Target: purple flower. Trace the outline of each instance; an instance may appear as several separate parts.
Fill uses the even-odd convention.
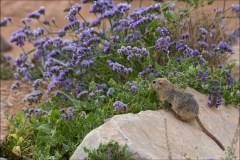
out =
[[[14,82],[11,86],[11,90],[13,90],[20,87],[20,85],[19,81]]]
[[[182,34],[181,37],[183,39],[187,39],[191,36],[187,33],[186,34]]]
[[[48,113],[44,110],[42,110],[42,115],[46,115]]]
[[[12,17],[7,17],[7,20],[10,22],[12,22]]]
[[[170,37],[168,36],[164,38],[162,37],[158,39],[155,45],[156,47],[156,51],[158,52],[162,51],[166,54],[170,54],[169,53],[168,47],[170,46]]]
[[[15,77],[16,79],[20,76],[19,75],[18,73],[14,73],[13,77],[14,75],[14,79]]]
[[[60,109],[61,112],[64,113],[65,112],[65,108]]]
[[[222,64],[219,64],[218,67],[219,68],[221,69],[223,66]]]
[[[85,67],[89,67],[90,65],[94,63],[94,61],[92,60],[84,60],[81,62],[81,66]]]
[[[208,100],[210,101],[206,104],[210,107],[214,106],[214,107],[218,108],[218,106],[220,106],[222,102],[222,98],[220,89],[221,87],[219,86],[212,86],[210,91],[208,95]],[[219,84],[219,81],[217,80],[213,80],[213,82],[217,85]]]
[[[198,41],[197,43],[199,47],[199,48],[204,49],[202,48],[207,49],[209,47],[208,43],[207,43],[203,41]]]
[[[240,4],[237,4],[231,7],[231,8],[234,13],[235,11],[238,17],[240,14]]]
[[[230,86],[234,83],[234,79],[230,72],[229,71],[225,71],[226,75],[226,78],[229,86]]]
[[[170,10],[176,10],[174,9],[178,6],[174,3],[172,3],[169,7]]]
[[[21,32],[13,34],[11,38],[10,37],[10,41],[12,44],[14,41],[16,45],[21,47],[24,46],[25,43],[23,42],[25,41],[27,37],[25,33]]]
[[[128,106],[127,105],[120,101],[115,101],[113,105],[114,107],[114,111],[119,111],[124,109],[127,110],[128,108]]]
[[[24,98],[23,97],[22,102],[27,102],[31,105],[33,103],[37,103],[41,98],[43,94],[43,92],[39,90],[35,91],[29,94]]]
[[[208,31],[207,30],[203,28],[199,28],[199,32],[200,31],[202,35],[207,35]]]
[[[206,78],[209,74],[209,71],[208,68],[201,78],[203,84],[205,84],[206,80]]]
[[[34,113],[35,108],[30,108],[29,111],[29,113]]]
[[[221,8],[219,8],[214,11],[217,15],[218,14],[223,12],[223,9]]]
[[[27,114],[26,112],[25,117],[29,119],[31,116],[28,112]]]
[[[117,50],[117,51],[119,55],[123,55],[123,54],[127,55],[127,60],[129,60],[134,57],[138,58],[142,58],[140,57],[144,56],[148,57],[149,56],[149,52],[146,48],[142,48],[134,47],[133,48],[130,46],[124,47],[126,46],[122,46],[121,48]]]
[[[2,19],[4,20],[0,20],[0,27],[8,25],[7,24],[7,19]]]
[[[45,12],[45,8],[46,7],[42,6],[36,11],[40,14],[43,14],[44,16]]]
[[[181,60],[180,56],[179,58],[178,56],[176,59],[177,62],[180,62]]]
[[[28,18],[39,19],[39,18],[41,14],[37,12],[33,12],[27,15]]]
[[[91,100],[95,95],[95,93],[94,92],[90,92],[88,96],[88,99]]]
[[[183,16],[185,13],[181,11],[180,13],[179,11],[180,16]]]
[[[122,65],[117,62],[112,62],[111,60],[107,60],[107,62],[112,69],[113,71],[117,71],[117,73],[121,73],[126,72],[124,73],[132,72],[132,69],[130,68],[126,68],[126,67]]]
[[[84,91],[80,92],[77,96],[77,98],[78,98],[86,94],[88,94],[88,91]]]
[[[38,86],[42,85],[43,79],[38,79],[34,81],[32,85],[32,86],[34,89],[35,91],[38,87]]]
[[[101,95],[100,97],[102,100],[103,103],[105,99],[105,95]]]
[[[43,24],[48,25],[50,24],[48,20],[46,19],[42,21]]]
[[[133,85],[132,85],[129,91],[133,93],[131,94],[135,94],[137,91],[137,86]]]
[[[108,119],[104,119],[104,123],[108,122],[109,120],[110,122],[110,118],[106,118]]]
[[[108,96],[114,93],[114,88],[109,88],[107,92],[107,96]]]
[[[221,53],[229,52],[233,52],[233,48],[222,41],[220,41],[220,44],[219,42],[218,47],[221,51]]]
[[[74,21],[64,26],[62,30],[65,31],[76,29],[78,29],[80,24],[79,22],[81,21],[77,20],[75,21]]]

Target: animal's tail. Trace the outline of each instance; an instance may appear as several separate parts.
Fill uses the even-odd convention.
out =
[[[198,116],[196,116],[196,120],[201,128],[205,134],[206,134],[216,142],[223,151],[225,151],[225,149],[218,139],[217,139],[209,132],[208,131],[203,125],[200,120]]]

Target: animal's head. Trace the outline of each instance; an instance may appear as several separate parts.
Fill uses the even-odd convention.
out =
[[[160,91],[161,90],[166,89],[167,86],[170,86],[168,85],[172,83],[170,82],[165,78],[157,78],[155,79],[150,83],[149,87],[156,91]]]

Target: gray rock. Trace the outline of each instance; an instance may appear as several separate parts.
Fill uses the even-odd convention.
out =
[[[11,45],[6,42],[2,37],[1,35],[0,37],[0,41],[1,45],[0,52],[7,51],[11,49],[12,48]]]

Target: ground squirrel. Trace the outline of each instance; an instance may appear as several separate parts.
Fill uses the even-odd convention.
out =
[[[186,93],[182,90],[176,87],[170,82],[165,78],[157,78],[150,83],[150,87],[157,92],[160,101],[165,101],[169,102],[172,106],[172,109],[180,120],[185,121],[195,118],[201,128],[205,134],[206,134],[216,142],[223,151],[225,150],[222,144],[209,132],[207,130],[203,125],[200,120],[198,116],[198,112],[199,108],[197,101],[193,98],[193,95]]]

